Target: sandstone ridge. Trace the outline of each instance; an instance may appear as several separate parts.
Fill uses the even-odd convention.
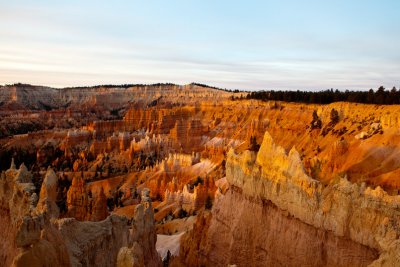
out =
[[[267,131],[257,156],[248,151],[238,156],[232,149],[229,153],[226,166],[227,178],[230,185],[240,189],[243,195],[270,201],[279,209],[286,212],[301,221],[316,228],[332,232],[335,236],[344,237],[380,252],[380,257],[370,265],[373,266],[393,266],[399,261],[400,249],[399,242],[400,231],[398,224],[400,217],[399,209],[400,201],[400,196],[390,196],[379,187],[372,189],[363,185],[352,184],[344,178],[339,178],[326,186],[308,176],[305,171],[298,152],[293,147],[287,155],[284,149],[274,143],[270,135]]]

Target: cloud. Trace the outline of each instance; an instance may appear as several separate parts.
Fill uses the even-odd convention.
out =
[[[360,30],[353,33],[348,32],[340,19],[323,21],[317,25],[324,14],[306,21],[297,21],[286,14],[274,14],[272,3],[266,15],[254,5],[246,8],[247,19],[240,18],[240,6],[230,7],[228,16],[213,9],[211,16],[207,13],[193,15],[190,3],[176,10],[169,6],[169,13],[153,10],[151,4],[145,8],[136,2],[130,6],[120,3],[117,10],[103,2],[99,6],[86,3],[78,6],[43,1],[40,6],[7,4],[0,11],[0,83],[24,82],[56,86],[133,83],[170,82],[182,83],[199,82],[229,88],[252,89],[308,89],[312,90],[329,88],[350,89],[366,89],[383,84],[388,87],[399,84],[400,58],[398,47],[400,43],[396,28],[380,31],[378,26],[350,24],[348,28]],[[305,12],[300,18],[307,19],[310,14]],[[375,29],[368,36],[368,27]],[[219,4],[217,8],[225,6]]]

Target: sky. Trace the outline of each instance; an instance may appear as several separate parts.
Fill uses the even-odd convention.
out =
[[[207,0],[197,1],[159,0],[135,1],[72,0],[68,1],[53,0],[21,1],[0,0],[0,84],[9,84],[19,82],[57,87],[108,84],[173,82],[179,84],[195,82],[231,89],[258,90],[266,89],[297,90],[319,90],[331,88],[358,90],[365,90],[382,86],[400,88],[400,0],[373,0],[300,1],[296,0],[264,1]]]

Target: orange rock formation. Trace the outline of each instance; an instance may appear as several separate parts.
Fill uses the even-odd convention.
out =
[[[15,86],[0,91],[0,137],[2,169],[0,184],[0,237],[3,241],[0,257],[5,266],[28,264],[70,266],[160,266],[160,260],[155,249],[157,232],[175,253],[170,266],[289,266],[397,266],[399,252],[398,207],[400,161],[399,106],[384,106],[343,103],[316,105],[248,100],[229,101],[233,93],[196,85],[179,86],[167,84],[150,86],[73,88],[59,90],[43,87]],[[165,257],[167,248],[159,244],[161,254]],[[13,160],[9,170],[11,156],[21,165],[18,170]],[[311,121],[318,116],[318,127]],[[332,118],[333,108],[339,115]]]
[[[5,227],[7,231],[1,231],[2,245],[1,257],[4,266],[99,266],[116,266],[119,249],[136,244],[131,250],[141,262],[147,266],[160,266],[160,262],[155,249],[155,235],[153,213],[151,207],[136,213],[135,221],[132,225],[133,229],[129,231],[127,219],[116,215],[111,216],[100,222],[80,222],[70,218],[58,220],[55,207],[57,177],[53,170],[49,169],[45,176],[38,200],[32,180],[32,176],[23,164],[17,171],[13,163],[10,169],[2,173],[0,183],[1,209],[2,215],[0,223]],[[101,191],[94,206],[96,211],[104,205],[105,193]],[[74,186],[82,185],[79,179],[75,179]],[[100,212],[93,212],[95,216],[105,216]]]

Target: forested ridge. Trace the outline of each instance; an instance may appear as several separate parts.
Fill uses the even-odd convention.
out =
[[[371,89],[368,91],[341,91],[332,89],[328,90],[314,92],[310,91],[281,91],[283,90],[276,91],[275,90],[250,92],[246,97],[241,96],[239,97],[231,97],[235,100],[246,99],[255,99],[264,101],[268,101],[272,100],[277,101],[309,103],[322,104],[327,104],[340,101],[349,102],[371,104],[384,104],[388,105],[395,104],[400,104],[400,91],[394,87],[389,91],[382,86],[375,90]]]

